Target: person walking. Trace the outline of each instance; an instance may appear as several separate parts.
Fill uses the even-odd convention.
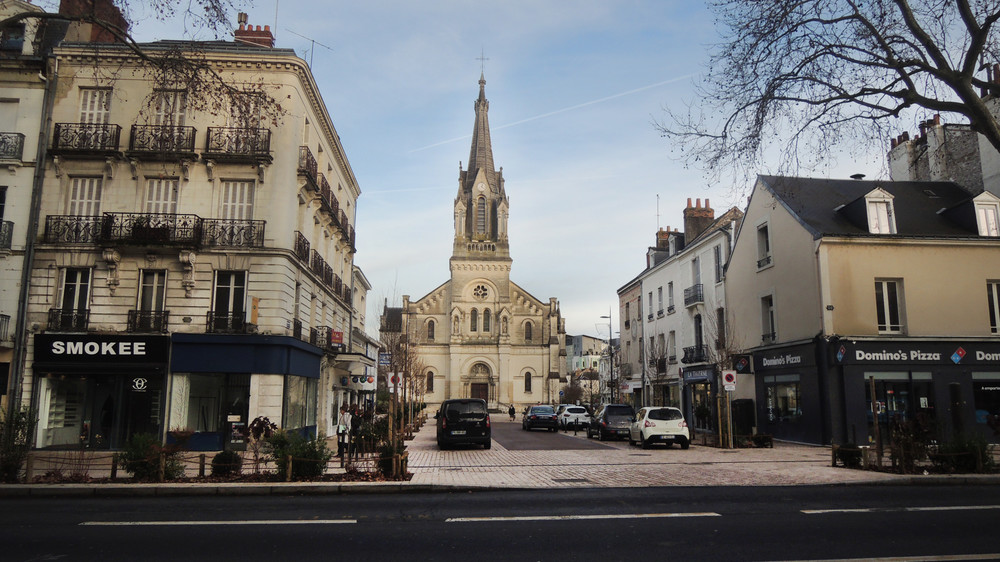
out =
[[[508,410],[509,417],[511,422],[515,421],[515,417],[516,411],[513,404],[511,404]]]
[[[338,450],[337,456],[342,458],[349,452],[351,417],[346,404],[342,404],[340,408],[337,424]]]
[[[357,403],[354,403],[350,412],[350,439],[349,456],[356,459],[359,455],[362,419],[362,413]]]

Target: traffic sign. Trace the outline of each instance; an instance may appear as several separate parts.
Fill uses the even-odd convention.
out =
[[[383,352],[379,354],[379,365],[384,366],[389,366],[391,361],[391,354]]]
[[[723,382],[724,390],[730,392],[735,391],[736,381],[736,370],[723,370]]]

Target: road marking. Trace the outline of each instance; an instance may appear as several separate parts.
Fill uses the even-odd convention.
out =
[[[722,515],[712,512],[689,512],[687,513],[661,513],[639,514],[610,514],[588,515],[563,515],[529,516],[491,517],[481,517],[447,518],[445,522],[496,522],[519,521],[548,521],[571,520],[630,519],[660,518],[697,517],[716,517]]]
[[[991,510],[1000,509],[1000,505],[985,505],[981,506],[944,506],[922,507],[881,508],[830,509],[812,510],[800,510],[805,514],[849,513],[915,512],[936,511],[951,511],[974,510]]]
[[[214,521],[210,520],[200,521],[86,521],[79,524],[82,526],[201,526],[224,525],[295,525],[318,524],[350,524],[357,523],[357,520],[342,519],[344,520],[330,519],[332,520],[224,520]]]

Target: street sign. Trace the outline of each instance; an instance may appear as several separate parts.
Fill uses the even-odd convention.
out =
[[[730,392],[735,391],[736,383],[736,370],[723,370],[723,382],[724,390]]]
[[[390,366],[391,358],[391,353],[379,353],[379,366]]]

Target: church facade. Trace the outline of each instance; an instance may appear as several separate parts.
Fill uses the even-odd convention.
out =
[[[557,299],[540,300],[512,281],[508,232],[509,202],[505,190],[502,169],[495,169],[490,136],[485,80],[481,75],[479,95],[475,103],[475,122],[467,170],[460,169],[458,192],[454,205],[454,241],[450,267],[450,279],[421,298],[412,301],[403,295],[402,321],[423,387],[425,399],[432,412],[444,399],[473,397],[485,399],[491,409],[507,409],[512,403],[518,411],[526,404],[558,402],[558,389],[565,370],[565,328]]]

